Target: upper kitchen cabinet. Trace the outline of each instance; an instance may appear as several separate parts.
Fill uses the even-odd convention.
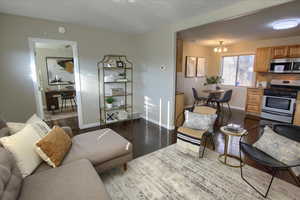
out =
[[[256,50],[255,63],[254,68],[254,72],[268,72],[271,58],[271,48],[267,47],[268,48],[259,48]]]
[[[292,45],[294,46],[289,46],[289,57],[294,58],[299,58],[300,56],[300,45]]]
[[[272,59],[279,58],[287,58],[288,56],[289,49],[288,46],[278,46],[276,47],[272,47],[271,54],[272,54],[271,57]]]

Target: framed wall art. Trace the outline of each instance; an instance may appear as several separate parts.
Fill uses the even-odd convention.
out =
[[[206,72],[206,59],[202,57],[197,57],[197,61],[196,74],[197,77],[204,77]]]
[[[197,57],[191,56],[186,56],[186,60],[185,73],[185,77],[189,78],[194,77],[196,77],[196,71],[197,61]]]

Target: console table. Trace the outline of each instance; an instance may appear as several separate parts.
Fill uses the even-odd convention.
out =
[[[63,89],[59,90],[53,90],[45,91],[46,102],[47,110],[50,111],[58,110],[59,108],[59,98],[63,93],[65,94],[76,95],[76,93],[75,89]]]

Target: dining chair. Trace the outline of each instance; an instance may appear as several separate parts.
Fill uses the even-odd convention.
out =
[[[76,97],[73,92],[63,92],[62,94],[61,92],[61,97],[62,103],[61,107],[61,111],[62,113],[63,109],[67,109],[67,101],[68,99],[71,105],[72,111],[75,111],[74,107],[76,108],[77,104],[75,98]],[[74,105],[73,104],[74,102]]]
[[[192,88],[193,95],[194,99],[194,105],[193,103],[194,106],[200,104],[198,103],[205,102],[206,103],[209,99],[209,97],[199,97],[197,90],[194,88]]]
[[[212,99],[213,102],[217,103],[218,106],[220,110],[220,112],[224,112],[224,104],[227,104],[230,115],[232,114],[231,109],[229,103],[232,97],[233,90],[227,90],[223,95],[223,96],[218,99]]]

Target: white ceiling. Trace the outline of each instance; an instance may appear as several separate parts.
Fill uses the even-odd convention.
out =
[[[295,18],[300,19],[300,1],[296,1],[294,2],[288,3],[274,7],[262,10],[256,13],[238,18],[224,21],[221,21],[197,27],[182,31],[178,33],[179,37],[183,39],[193,41],[197,41],[198,44],[206,46],[217,46],[220,40],[224,41],[224,44],[227,45],[245,41],[258,40],[285,37],[296,36],[300,36],[300,25],[296,28],[284,30],[273,30],[271,26],[272,22],[280,19]]]
[[[148,31],[164,25],[176,22],[180,20],[199,15],[208,14],[212,11],[222,7],[230,6],[235,3],[244,0],[0,0],[0,12],[5,13],[32,17],[59,21],[92,26],[104,28],[120,32],[136,33],[140,33]],[[130,3],[127,1],[134,1],[134,3]]]

